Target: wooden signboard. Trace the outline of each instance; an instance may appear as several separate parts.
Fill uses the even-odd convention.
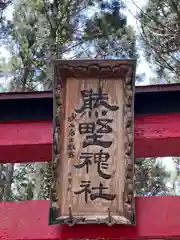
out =
[[[134,80],[136,61],[106,60],[73,60],[71,61],[55,61],[54,80],[54,119],[53,152],[53,180],[51,190],[50,224],[65,223],[72,225],[79,223],[81,224],[96,223],[107,223],[108,225],[119,224],[135,224],[134,201],[134,156],[133,151],[134,139],[133,135],[134,115]]]

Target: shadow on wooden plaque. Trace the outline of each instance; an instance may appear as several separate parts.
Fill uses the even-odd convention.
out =
[[[53,177],[51,185],[51,202],[49,218],[49,224],[67,224],[71,226],[75,224],[96,224],[105,223],[110,226],[116,224],[135,224],[134,195],[134,99],[135,72],[136,61],[132,60],[58,60],[54,62],[54,92],[53,159],[52,161]]]

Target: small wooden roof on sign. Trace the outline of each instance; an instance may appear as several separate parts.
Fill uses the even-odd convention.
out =
[[[112,59],[114,60],[107,59],[101,60],[103,59],[78,59],[74,60],[57,60],[53,61],[54,67],[54,71],[55,77],[61,76],[61,80],[62,80],[68,77],[99,77],[106,78],[113,77],[124,78],[128,74],[132,75],[131,74],[135,75],[136,65],[136,60],[126,60]]]

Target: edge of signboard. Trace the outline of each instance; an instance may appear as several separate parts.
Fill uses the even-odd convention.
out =
[[[134,192],[134,106],[135,84],[135,75],[136,61],[109,60],[93,61],[89,60],[84,62],[81,60],[71,61],[70,65],[68,60],[54,61],[54,77],[53,100],[53,155],[51,164],[52,170],[52,177],[50,182],[49,180],[50,188],[50,198],[49,221],[49,225],[60,224],[67,224],[70,226],[77,224],[99,224],[103,223],[111,226],[115,224],[124,224],[135,225],[135,215]],[[59,211],[57,202],[58,200],[58,196],[56,190],[56,184],[58,184],[58,174],[57,169],[59,164],[60,154],[60,123],[62,103],[62,91],[66,77],[70,75],[89,76],[94,72],[99,76],[111,76],[125,78],[123,87],[124,93],[124,144],[125,154],[124,158],[126,162],[126,172],[124,198],[123,215],[112,215],[109,208],[108,211],[107,216],[73,216],[71,212],[71,207],[69,207],[69,216],[59,216]],[[104,61],[106,65],[102,65]]]

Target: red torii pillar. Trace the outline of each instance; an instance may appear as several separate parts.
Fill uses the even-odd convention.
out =
[[[180,216],[179,197],[137,197],[136,200],[136,226],[122,226],[124,225],[110,227],[103,225],[81,225],[70,227],[62,225],[48,226],[49,201],[34,201],[10,202],[0,203],[0,239],[7,240],[55,240],[73,238],[108,238],[113,239],[152,238],[176,238],[180,237]],[[0,99],[1,118],[0,127],[0,162],[39,162],[51,160],[52,128],[52,112],[49,113],[48,107],[52,102],[52,93],[48,92],[43,93],[1,94]],[[180,156],[180,107],[178,106],[180,101],[180,85],[171,85],[169,86],[160,86],[140,87],[136,89],[135,109],[136,113],[135,122],[135,157]],[[41,120],[40,112],[43,116]],[[16,106],[20,106],[18,110]]]

